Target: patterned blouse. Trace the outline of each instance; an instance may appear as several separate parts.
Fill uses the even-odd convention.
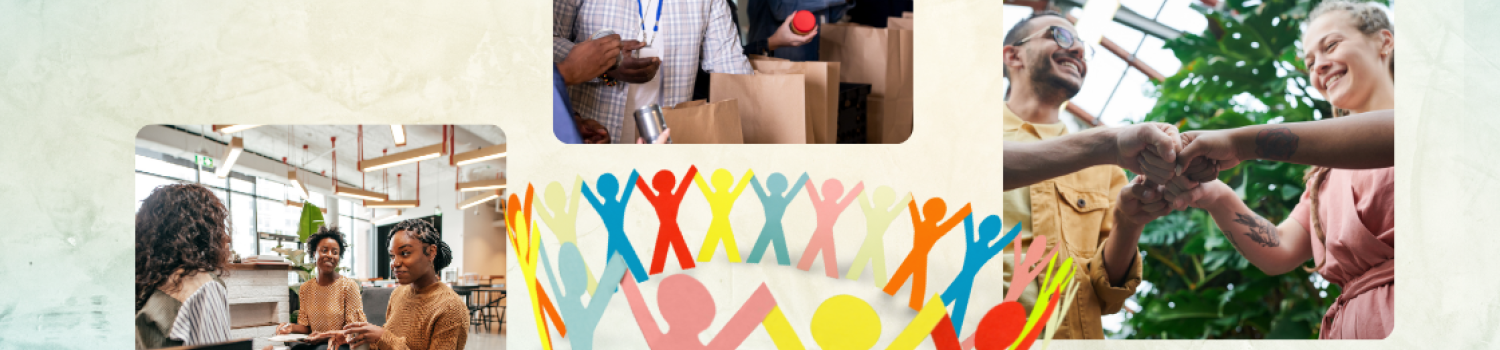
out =
[[[373,348],[381,350],[454,350],[463,349],[466,343],[469,318],[468,310],[463,299],[444,283],[435,283],[419,291],[414,290],[414,285],[401,285],[392,293],[387,308],[387,321],[384,326],[385,333]]]
[[[337,276],[334,282],[327,286],[319,285],[315,280],[304,283],[299,292],[300,309],[298,313],[297,324],[310,327],[313,332],[324,332],[342,329],[345,325],[356,322],[367,322],[366,316],[364,312],[358,283],[345,276]]]

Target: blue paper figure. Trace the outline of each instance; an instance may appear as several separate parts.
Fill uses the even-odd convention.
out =
[[[545,248],[540,249],[542,267],[547,274],[565,323],[571,329],[568,336],[574,349],[587,350],[592,349],[594,332],[613,294],[617,289],[626,271],[626,266],[621,255],[615,254],[609,261],[592,297],[586,307],[582,303],[583,296],[587,293],[587,274],[582,255],[574,243],[568,241],[560,247],[558,269],[563,278],[563,284],[568,289],[560,290]]]
[[[626,206],[633,192],[638,176],[638,172],[633,170],[627,183],[632,185],[625,187],[623,194],[616,201],[615,196],[620,189],[620,184],[612,173],[601,174],[596,182],[599,190],[604,199],[602,203],[595,195],[593,190],[587,184],[583,184],[583,194],[601,218],[605,225],[609,234],[608,245],[606,257],[619,253],[638,282],[643,282],[649,277],[634,250],[624,231],[624,223]]]
[[[992,258],[1003,250],[1006,245],[1016,238],[1019,234],[1021,226],[1017,224],[1003,237],[996,241],[1003,226],[999,215],[989,215],[981,222],[977,235],[973,226],[973,214],[964,219],[966,250],[962,269],[955,279],[941,295],[942,301],[948,305],[954,305],[952,320],[955,334],[960,334],[975,278],[980,269]]]
[[[771,174],[767,181],[770,193],[763,188],[757,179],[752,178],[751,182],[763,206],[766,220],[763,228],[751,253],[746,261],[752,264],[759,263],[762,256],[768,246],[774,248],[778,265],[789,266],[790,262],[782,222],[785,211],[790,202],[800,191],[803,185],[809,181],[809,174],[803,173],[790,190],[786,192],[787,186],[786,178],[780,172]]]

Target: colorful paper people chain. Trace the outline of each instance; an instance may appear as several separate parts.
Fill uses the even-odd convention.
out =
[[[805,185],[817,218],[817,226],[797,266],[806,272],[821,252],[827,277],[839,279],[832,232],[836,219],[851,203],[859,202],[867,221],[867,235],[846,278],[857,281],[867,260],[875,269],[875,286],[892,296],[910,279],[913,284],[909,306],[920,313],[887,348],[911,350],[930,335],[940,349],[1029,347],[1044,327],[1061,321],[1049,317],[1068,308],[1075,288],[1071,258],[1057,265],[1056,250],[1046,251],[1046,237],[1039,235],[1022,256],[1017,224],[1003,237],[999,215],[987,215],[975,230],[971,206],[966,204],[949,217],[943,198],[929,198],[919,210],[910,193],[897,202],[894,191],[884,185],[876,189],[873,202],[865,196],[862,181],[846,192],[838,179],[824,179],[821,193],[805,172],[788,191],[785,175],[772,173],[763,189],[753,171],[747,171],[737,184],[728,169],[715,170],[710,187],[694,165],[687,170],[680,183],[670,170],[657,171],[650,186],[633,170],[623,189],[612,173],[601,174],[596,182],[598,194],[578,176],[569,196],[557,181],[548,184],[540,216],[561,242],[556,274],[539,238],[541,232],[532,216],[533,187],[528,184],[523,202],[515,193],[508,198],[507,231],[522,268],[543,348],[552,349],[546,321],[550,319],[562,336],[570,338],[575,349],[592,349],[593,333],[616,290],[623,291],[650,348],[725,349],[738,347],[759,324],[780,348],[802,349],[803,345],[764,282],[707,345],[698,340],[714,318],[713,298],[701,282],[688,275],[671,275],[662,280],[657,297],[666,332],[655,321],[636,285],[663,271],[669,250],[684,270],[696,267],[676,219],[689,182],[696,182],[712,209],[713,218],[697,260],[707,262],[722,243],[731,262],[741,262],[728,218],[733,204],[748,184],[754,186],[767,218],[747,262],[758,263],[768,248],[776,253],[778,265],[790,265],[782,219],[787,207]],[[880,319],[867,302],[845,294],[825,300],[811,319],[812,338],[824,349],[870,349],[880,336]],[[1010,243],[1015,242],[1016,270],[1004,302],[989,309],[970,338],[958,341],[975,279],[980,269]],[[964,224],[965,255],[962,270],[943,292],[921,304],[926,288],[928,255],[937,242],[960,223]],[[660,224],[648,275],[625,233],[625,208],[636,186],[655,208]],[[597,281],[579,251],[576,230],[579,194],[590,201],[609,232],[606,269]],[[913,221],[913,248],[890,280],[886,280],[882,237],[905,205]],[[1024,286],[1045,271],[1038,305],[1028,317],[1017,301]],[[536,277],[538,266],[548,275],[557,307]],[[583,305],[584,294],[592,295],[587,307]],[[1061,299],[1063,310],[1055,311]]]

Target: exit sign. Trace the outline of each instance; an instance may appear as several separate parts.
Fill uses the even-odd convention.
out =
[[[194,162],[201,167],[206,168],[214,168],[214,159],[210,157],[199,155],[194,155]]]

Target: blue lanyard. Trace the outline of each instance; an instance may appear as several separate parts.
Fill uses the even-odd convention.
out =
[[[660,19],[664,0],[658,0],[658,4],[656,10],[656,20],[653,26],[652,32],[658,32],[659,30]],[[644,7],[640,0],[637,0],[638,6],[638,13],[640,14],[641,22],[641,27],[643,32],[645,31],[644,22]]]

